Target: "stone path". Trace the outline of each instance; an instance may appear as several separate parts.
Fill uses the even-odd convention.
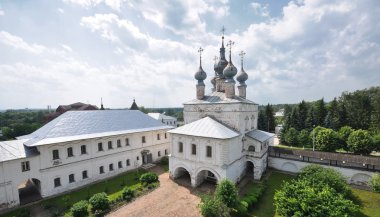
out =
[[[110,217],[126,217],[124,216],[133,217],[202,217],[197,206],[199,205],[200,199],[196,194],[198,194],[189,187],[184,187],[169,179],[169,172],[163,172],[162,167],[156,167],[152,169],[159,173],[160,186],[152,192],[138,198],[134,201],[107,215]]]

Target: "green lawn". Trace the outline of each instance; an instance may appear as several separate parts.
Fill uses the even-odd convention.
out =
[[[258,202],[253,208],[252,216],[263,217],[271,217],[275,216],[275,208],[273,202],[273,198],[276,190],[280,188],[283,182],[283,181],[287,181],[295,178],[294,176],[282,173],[276,171],[272,171],[266,182],[267,183],[267,187],[262,196],[259,200]]]
[[[276,190],[280,188],[283,181],[288,181],[295,178],[294,176],[282,173],[276,171],[272,171],[266,182],[267,182],[267,188],[264,192],[262,197],[261,197],[258,202],[254,207],[251,216],[256,217],[272,217],[277,216],[275,213],[275,208],[273,202],[273,198]],[[352,188],[353,193],[356,197],[361,208],[358,217],[380,217],[380,193],[376,193],[368,191]]]

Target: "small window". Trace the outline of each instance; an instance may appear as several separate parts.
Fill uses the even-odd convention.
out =
[[[119,161],[118,163],[118,167],[119,169],[122,168],[122,161]]]
[[[104,149],[103,150],[103,145],[100,141],[100,143],[98,143],[98,151],[103,151]]]
[[[54,187],[58,187],[62,185],[61,184],[60,178],[55,178],[54,181]]]
[[[129,146],[130,145],[129,140],[129,138],[127,138],[125,139],[126,145],[127,146]]]
[[[157,140],[160,140],[160,134],[157,134]]]
[[[88,178],[88,174],[86,169],[85,171],[82,171],[82,178],[84,179]]]
[[[114,170],[113,165],[114,164],[109,164],[109,171],[113,171]]]
[[[180,142],[178,144],[179,148],[178,146],[179,153],[182,153],[183,151],[183,144],[184,143]]]
[[[108,149],[113,149],[112,145],[112,141],[108,141]]]
[[[139,160],[139,156],[137,156],[136,159]]]
[[[105,167],[101,166],[99,168],[99,173],[102,174],[104,173],[104,168]]]
[[[169,154],[168,153],[167,149],[165,149],[165,155]]]
[[[255,147],[252,145],[248,147],[248,151],[251,152],[255,152]]]
[[[71,183],[75,182],[75,179],[74,174],[70,174],[69,177],[69,183]]]
[[[142,136],[142,143],[145,143],[146,141],[145,136]]]
[[[167,139],[167,133],[164,134],[165,139]]]
[[[67,149],[67,156],[69,157],[73,157],[73,149],[74,148],[70,147],[68,148]]]
[[[82,145],[81,148],[81,154],[86,154],[87,153],[86,149],[86,145]]]
[[[160,151],[158,151],[158,157],[162,156],[161,155]]]
[[[24,161],[26,162],[21,162],[22,170],[22,172],[29,171],[30,169],[29,161]]]
[[[206,156],[208,157],[212,157],[212,147],[211,146],[207,146],[206,149]]]
[[[130,166],[130,160],[128,158],[126,161],[126,165],[129,166]]]
[[[120,148],[121,146],[121,142],[118,138],[117,143],[117,147]]]
[[[192,155],[196,155],[196,145],[194,144],[192,144]]]
[[[59,151],[57,150],[53,150],[52,152],[53,156],[53,160],[59,159]]]

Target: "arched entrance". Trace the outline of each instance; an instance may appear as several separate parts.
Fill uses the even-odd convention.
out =
[[[23,205],[32,202],[42,199],[41,192],[41,184],[40,180],[34,178],[26,180],[19,185],[18,188],[19,195],[20,205]]]
[[[250,161],[246,161],[245,170],[245,176],[249,178],[254,178],[254,164]]]
[[[191,186],[191,176],[189,172],[184,168],[182,167],[178,167],[174,172],[174,178],[175,178],[177,183],[184,186]]]
[[[215,185],[218,181],[218,179],[217,174],[209,170],[202,170],[197,174],[196,178],[196,182],[198,186],[202,184],[203,183]]]
[[[142,162],[143,166],[145,164],[149,164],[153,162],[152,159],[152,153],[148,150],[144,150],[141,152],[142,158]]]

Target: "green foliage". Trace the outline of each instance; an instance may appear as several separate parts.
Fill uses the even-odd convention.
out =
[[[232,209],[231,214],[233,216],[239,217],[243,217],[248,215],[248,204],[244,201],[240,201],[235,209]]]
[[[227,179],[224,179],[219,182],[218,183],[215,192],[216,199],[217,199],[224,203],[227,207],[232,208],[236,207],[237,206],[239,202],[238,195],[238,191],[234,183],[231,181]]]
[[[339,129],[338,134],[340,141],[340,147],[344,149],[344,150],[348,150],[347,143],[348,138],[350,134],[354,131],[350,126],[344,126]]]
[[[10,217],[29,217],[31,216],[30,211],[29,209],[25,208],[22,208],[15,210],[8,213],[3,216]]]
[[[141,183],[145,186],[146,186],[152,183],[158,182],[158,178],[157,174],[151,172],[147,172],[147,173],[142,174],[139,179]]]
[[[201,201],[200,205],[199,205],[201,213],[203,217],[230,217],[230,211],[228,207],[221,201],[212,197],[208,196],[204,196]]]
[[[167,156],[163,156],[160,160],[160,164],[163,165],[168,165],[169,161],[169,160]]]
[[[328,216],[332,217],[351,216],[355,216],[355,214],[358,210],[358,206],[354,204],[351,200],[344,198],[343,194],[339,193],[328,185],[314,185],[312,180],[304,179],[298,179],[287,182],[283,185],[282,189],[276,192],[274,197],[274,201],[276,208],[276,212],[281,216],[308,216],[323,217]]]
[[[324,151],[335,151],[339,146],[339,138],[337,133],[331,129],[321,129],[323,130],[319,130],[318,132],[315,136],[315,146],[317,150]]]
[[[89,200],[89,202],[92,206],[92,210],[95,211],[104,211],[109,209],[110,207],[110,202],[106,193],[102,192],[103,193],[98,193],[93,195]]]
[[[122,198],[128,202],[132,200],[135,196],[135,190],[129,187],[125,187],[122,192]]]
[[[266,186],[262,184],[258,185],[253,187],[255,188],[250,188],[245,192],[244,196],[241,200],[247,203],[248,207],[248,208],[252,208],[254,204],[256,204],[258,201],[260,197],[261,197],[265,190]]]
[[[73,205],[70,210],[71,210],[73,217],[84,217],[89,215],[88,210],[88,202],[85,200],[81,200]]]
[[[370,181],[370,185],[373,191],[380,193],[380,173],[376,173],[375,175],[371,177]]]
[[[377,134],[373,136],[374,144],[374,150],[376,151],[380,151],[380,133],[378,134]]]
[[[290,128],[284,135],[284,137],[286,144],[290,145],[291,146],[298,146],[298,131],[294,128]]]
[[[263,130],[269,132],[274,132],[276,124],[275,122],[274,111],[272,105],[268,104],[263,111],[262,109],[259,110],[258,125],[258,129]]]
[[[300,147],[311,147],[311,143],[309,135],[309,132],[306,130],[304,129],[300,131],[298,135],[297,140],[299,142],[297,142]]]
[[[374,143],[372,138],[368,131],[362,130],[357,130],[353,132],[352,132],[348,138],[347,143],[348,150],[355,153],[356,154],[363,154],[367,155],[372,152],[372,151],[374,148]]]

